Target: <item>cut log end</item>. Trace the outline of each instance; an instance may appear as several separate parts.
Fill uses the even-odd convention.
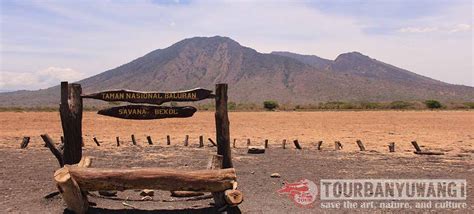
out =
[[[54,178],[57,183],[63,183],[70,179],[70,176],[69,171],[67,167],[63,167],[54,172]]]
[[[79,186],[75,180],[70,175],[68,167],[66,166],[56,171],[54,175],[54,180],[56,181],[57,187],[67,205],[67,208],[75,213],[80,214],[86,213],[88,209],[89,204],[86,196],[81,190]]]
[[[229,206],[236,206],[243,202],[243,195],[241,191],[237,190],[226,190],[224,193],[224,198],[226,202]]]

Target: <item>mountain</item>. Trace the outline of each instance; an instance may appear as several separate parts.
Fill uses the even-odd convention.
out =
[[[282,103],[302,104],[329,101],[380,101],[437,99],[442,100],[470,101],[474,100],[474,88],[465,86],[453,85],[434,80],[396,67],[376,60],[356,52],[341,54],[334,60],[329,60],[318,57],[295,54],[287,52],[273,52],[269,54],[260,53],[250,48],[242,46],[238,42],[226,37],[214,36],[216,37],[196,37],[183,40],[164,49],[158,49],[128,63],[78,82],[82,85],[84,94],[109,89],[127,89],[147,91],[151,90],[172,91],[200,87],[213,89],[215,83],[229,83],[229,101],[251,103],[260,103],[264,100],[274,99]],[[47,89],[36,91],[23,91],[0,93],[0,106],[8,106],[57,105],[59,101],[59,87],[55,86]]]

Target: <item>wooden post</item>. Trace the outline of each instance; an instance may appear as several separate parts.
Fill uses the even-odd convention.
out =
[[[318,141],[317,148],[319,150],[323,149],[321,147],[323,143],[323,141]]]
[[[93,137],[93,139],[97,146],[100,146],[100,144],[96,137]]]
[[[216,84],[216,89],[215,104],[216,110],[215,114],[216,130],[217,152],[217,154],[223,156],[223,164],[222,168],[231,168],[233,167],[231,155],[230,142],[230,136],[229,125],[230,123],[228,117],[227,101],[228,99],[227,94],[228,84]]]
[[[136,137],[132,134],[131,136],[132,142],[133,145],[137,145],[135,138]]]
[[[188,143],[189,139],[189,135],[186,135],[185,138],[184,142],[184,146],[188,146],[189,142]]]
[[[421,148],[419,146],[416,141],[413,141],[411,142],[414,147],[416,151],[417,152],[421,152]]]
[[[265,139],[264,147],[267,148],[268,148],[268,139]]]
[[[170,145],[171,144],[171,140],[169,135],[167,135],[167,145]]]
[[[199,137],[199,147],[204,147],[204,140],[202,135],[200,136]]]
[[[341,141],[335,141],[335,150],[341,150],[343,147],[341,143],[339,142]]]
[[[82,89],[80,84],[68,84],[68,82],[61,82],[61,95],[60,114],[62,127],[63,131],[64,141],[64,147],[63,156],[64,164],[76,164],[81,160],[82,156],[82,113],[83,115],[81,92],[82,94]]]
[[[20,146],[21,149],[25,149],[28,145],[30,140],[30,137],[24,137],[22,142]]]
[[[247,139],[247,146],[250,146],[251,144],[251,143],[250,139]]]
[[[151,137],[152,136],[147,136],[147,141],[149,145],[153,145],[153,143]]]
[[[236,148],[236,139],[234,137],[233,142],[233,148]]]
[[[302,148],[299,143],[298,140],[295,140],[293,141],[296,148],[297,149],[302,149]]]
[[[282,143],[282,148],[285,149],[286,149],[286,144],[287,140],[285,138]]]
[[[360,150],[361,151],[365,151],[365,148],[361,140],[357,140],[356,142]]]
[[[120,141],[118,135],[116,138],[117,147],[121,146],[120,145]]]
[[[389,143],[389,152],[395,152],[395,144],[396,143],[393,142]]]

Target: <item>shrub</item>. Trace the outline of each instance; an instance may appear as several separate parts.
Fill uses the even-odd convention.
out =
[[[361,102],[360,104],[360,108],[363,109],[378,109],[382,107],[379,103],[373,102]]]
[[[427,100],[423,103],[425,104],[427,108],[432,109],[438,109],[442,107],[442,106],[440,102],[436,100]]]
[[[238,105],[234,102],[228,102],[228,109],[231,110],[235,110],[237,106]]]
[[[276,108],[278,108],[278,103],[276,101],[270,100],[265,101],[263,102],[264,108],[271,111],[275,109]]]
[[[474,102],[468,102],[464,103],[465,106],[471,109],[474,109]]]
[[[408,102],[404,101],[394,101],[390,103],[389,106],[392,109],[406,109],[412,106],[412,104]]]
[[[337,101],[330,101],[332,102],[327,102],[323,104],[320,104],[320,108],[323,109],[353,109],[356,107],[353,104],[345,102]]]

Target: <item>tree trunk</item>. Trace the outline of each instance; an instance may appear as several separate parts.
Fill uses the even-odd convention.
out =
[[[81,160],[82,156],[82,99],[81,97],[82,89],[80,84],[68,84],[68,82],[61,82],[61,95],[60,114],[63,132],[64,140],[64,145],[63,158],[64,164],[76,164]]]
[[[66,202],[68,209],[72,211],[77,214],[83,214],[87,212],[89,204],[87,197],[87,193],[79,187],[77,183],[71,176],[69,172],[67,167],[63,167],[54,173],[54,180],[56,181],[57,187],[62,196],[63,200]],[[91,159],[88,157],[83,157],[77,165],[77,167],[89,167],[91,164]]]
[[[68,171],[71,176],[83,191],[114,190],[141,189],[154,189],[180,191],[222,192],[233,187],[233,183],[237,179],[234,168],[214,170],[208,170],[186,171],[173,169],[159,168],[144,168],[122,169],[92,168],[84,168],[72,166],[67,166],[60,169]]]
[[[215,117],[216,125],[216,137],[218,154],[223,156],[223,161],[222,168],[231,168],[233,167],[231,155],[230,140],[230,136],[229,125],[230,123],[228,118],[227,99],[228,101],[227,92],[227,88],[228,88],[227,84],[216,84],[216,95],[215,99],[216,107]]]

